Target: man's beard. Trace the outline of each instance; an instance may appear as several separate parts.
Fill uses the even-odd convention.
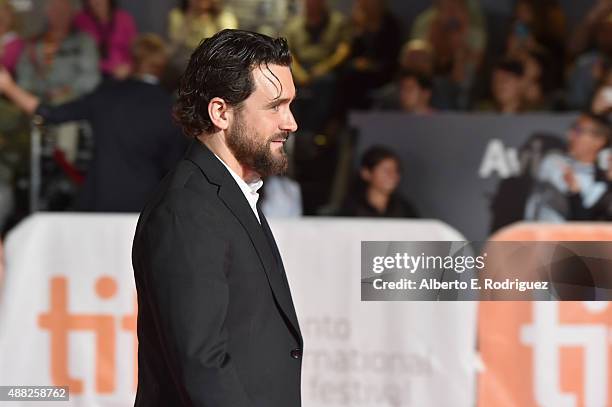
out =
[[[227,145],[239,163],[247,166],[262,177],[284,174],[287,170],[288,166],[288,158],[284,150],[284,145],[280,149],[280,156],[273,155],[271,145],[273,141],[287,138],[290,133],[277,133],[264,141],[260,141],[258,135],[250,133],[244,122],[243,118],[238,114],[235,121],[229,131],[227,137]]]

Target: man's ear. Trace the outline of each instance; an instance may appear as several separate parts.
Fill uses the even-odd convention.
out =
[[[216,127],[222,130],[227,130],[229,127],[229,106],[222,98],[216,97],[211,99],[208,105],[208,113],[212,123]]]

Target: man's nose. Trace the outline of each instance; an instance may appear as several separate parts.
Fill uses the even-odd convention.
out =
[[[289,111],[285,121],[284,121],[282,126],[283,126],[282,130],[284,131],[293,132],[297,131],[298,127],[297,123],[291,111]]]

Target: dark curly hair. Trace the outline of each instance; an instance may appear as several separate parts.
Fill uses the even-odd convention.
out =
[[[379,163],[386,159],[394,159],[401,167],[401,160],[398,154],[397,155],[394,151],[387,147],[382,145],[374,145],[365,151],[361,159],[361,168],[369,170],[373,170]]]
[[[208,106],[211,99],[218,97],[235,108],[240,109],[244,101],[253,93],[255,86],[252,72],[254,68],[270,64],[290,66],[292,59],[287,42],[284,38],[273,38],[257,33],[240,30],[226,29],[202,41],[192,55],[180,83],[177,102],[174,107],[174,118],[187,136],[196,137],[202,133],[211,133],[216,129],[208,114]]]

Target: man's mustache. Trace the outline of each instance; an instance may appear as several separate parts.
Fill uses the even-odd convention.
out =
[[[268,141],[269,143],[272,142],[277,141],[288,140],[291,134],[290,132],[286,132],[278,134],[277,134],[271,137]]]

